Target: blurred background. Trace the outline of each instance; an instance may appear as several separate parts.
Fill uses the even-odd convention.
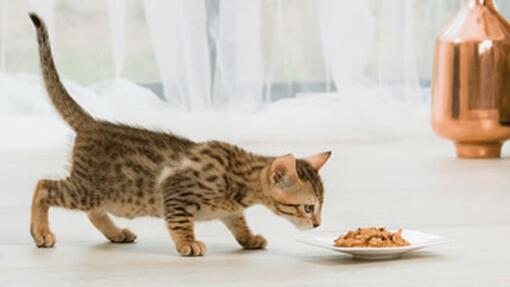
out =
[[[9,148],[57,147],[69,142],[71,132],[52,109],[42,87],[39,73],[35,34],[26,13],[32,10],[40,14],[47,23],[58,68],[73,96],[96,117],[171,131],[199,140],[213,138],[238,142],[332,142],[350,140],[384,140],[432,137],[429,121],[429,108],[432,62],[435,37],[462,5],[461,0],[355,0],[193,0],[114,0],[104,1],[24,0],[14,1],[0,0],[0,129],[2,136],[0,147]],[[510,5],[509,1],[497,1],[501,12],[509,17]]]

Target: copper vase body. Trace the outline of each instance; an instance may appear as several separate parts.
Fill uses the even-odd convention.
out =
[[[502,143],[510,137],[510,26],[498,12],[492,0],[466,0],[464,6],[449,25],[438,37],[436,41],[432,90],[432,127],[440,135],[453,141],[456,146],[457,156],[461,158],[496,158],[500,157]]]

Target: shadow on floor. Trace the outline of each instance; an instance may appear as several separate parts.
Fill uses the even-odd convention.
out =
[[[440,259],[446,259],[446,256],[431,252],[413,252],[411,253],[402,255],[402,256],[396,259],[380,260],[373,260],[355,259],[348,255],[316,255],[312,256],[308,255],[301,255],[296,257],[299,259],[311,263],[323,265],[327,266],[338,265],[365,265],[384,264],[390,261],[403,261],[407,262],[414,261],[427,261],[433,259],[435,260]],[[295,257],[297,255],[292,255]]]
[[[146,255],[171,256],[180,257],[174,247],[173,242],[169,241],[170,242],[155,242],[139,244],[136,243],[118,244],[107,242],[93,245],[89,247],[95,250],[104,252],[105,251],[142,254]],[[208,249],[207,256],[212,255],[249,255],[259,254],[267,251],[265,250],[244,250],[235,245],[225,244],[208,244]]]

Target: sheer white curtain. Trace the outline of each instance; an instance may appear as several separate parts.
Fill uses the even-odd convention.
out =
[[[439,31],[463,4],[460,0],[215,0],[112,0],[104,1],[24,0],[16,1],[0,0],[0,116],[17,115],[53,114],[37,79],[19,73],[39,75],[33,30],[26,16],[27,11],[35,10],[44,17],[49,27],[57,63],[64,78],[79,83],[73,85],[77,99],[95,114],[109,118],[145,123],[164,122],[163,126],[187,135],[245,140],[333,141],[347,139],[372,139],[421,136],[429,132],[428,109],[434,40]],[[497,4],[504,15],[509,16],[510,2],[499,0]],[[92,90],[98,98],[89,95]]]
[[[190,110],[219,109],[252,109],[266,102],[309,90],[320,92],[355,86],[394,88],[396,98],[407,101],[424,100],[424,95],[417,96],[416,90],[430,82],[430,64],[434,39],[440,27],[460,7],[460,0],[411,1],[407,0],[352,0],[301,0],[297,1],[273,0],[139,0],[140,5],[130,5],[129,1],[111,0],[107,1],[91,1],[89,6],[105,6],[98,11],[106,11],[110,27],[94,32],[110,39],[110,59],[101,65],[111,65],[112,79],[125,76],[126,48],[126,36],[136,17],[144,16],[143,22],[149,35],[149,42],[130,42],[151,50],[157,64],[157,77],[151,81],[161,83],[165,97],[170,103]],[[26,8],[38,11],[47,21],[53,38],[59,38],[81,24],[66,16],[68,6],[74,5],[57,0],[29,0]],[[27,5],[0,0],[2,36],[0,40],[0,57],[2,70],[10,70],[6,53],[17,46],[8,38],[10,22],[17,24],[9,12],[9,6]],[[311,88],[312,83],[326,85],[322,88]],[[55,33],[55,19],[58,19],[59,30]],[[140,82],[135,76],[131,81]],[[64,27],[71,23],[68,31]],[[70,13],[80,13],[78,9]],[[138,68],[131,65],[130,70]]]
[[[152,43],[157,60],[165,95],[168,100],[189,110],[200,110],[213,108],[220,109],[254,107],[261,103],[263,96],[263,87],[265,82],[262,52],[262,35],[261,2],[245,0],[207,1],[198,1],[162,0],[158,1],[146,0],[144,4],[146,18],[151,36]]]
[[[205,1],[157,1],[145,0],[145,13],[164,88],[166,98],[191,110],[213,108],[238,110],[257,107],[266,102],[305,91],[307,86],[313,91],[320,92],[356,87],[376,87],[381,92],[391,93],[397,99],[409,102],[424,102],[428,99],[427,90],[422,89],[430,84],[431,64],[434,39],[440,28],[455,12],[460,6],[460,0],[415,1],[397,0],[374,1],[370,0],[346,1],[331,0],[269,1],[243,1],[227,0]],[[321,83],[326,86],[322,89],[310,88],[311,83]]]
[[[207,29],[205,1],[182,1],[172,0],[168,1],[162,0],[154,1],[148,0],[144,2],[147,23],[149,27],[152,43],[156,57],[166,98],[173,103],[188,108],[203,109],[211,106],[211,83],[210,68],[211,64],[207,42]]]

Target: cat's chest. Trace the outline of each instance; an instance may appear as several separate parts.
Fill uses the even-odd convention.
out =
[[[239,212],[243,210],[243,207],[236,203],[227,199],[212,201],[205,204],[202,204],[200,210],[197,211],[195,215],[195,219],[200,221],[204,221],[216,219],[221,219],[227,217],[231,215]]]

